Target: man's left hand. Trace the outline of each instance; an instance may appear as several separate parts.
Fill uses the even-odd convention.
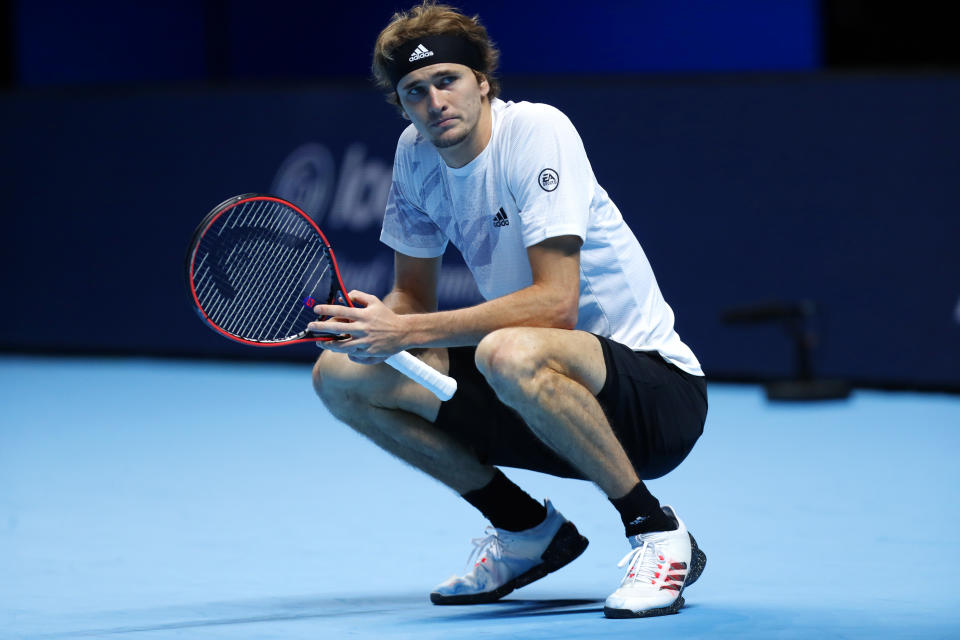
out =
[[[318,344],[323,348],[332,351],[348,354],[354,361],[367,364],[378,362],[402,350],[407,346],[404,342],[406,331],[402,316],[396,313],[375,296],[357,290],[349,292],[348,297],[357,306],[353,307],[338,305],[316,305],[313,310],[319,316],[329,316],[328,320],[311,322],[307,328],[314,333],[340,335],[345,335],[349,337]]]

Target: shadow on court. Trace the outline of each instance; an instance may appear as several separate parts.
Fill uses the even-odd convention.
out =
[[[364,618],[394,616],[406,611],[417,610],[426,604],[423,596],[391,596],[382,597],[269,599],[211,603],[124,611],[101,611],[58,621],[63,626],[73,626],[74,630],[23,636],[29,638],[97,637],[138,633],[186,631],[215,627],[244,627],[252,625],[262,629],[269,628],[270,623],[283,623],[353,617]],[[126,622],[110,626],[110,622]]]
[[[590,613],[602,613],[604,599],[577,599],[534,599],[516,600],[510,599],[484,605],[444,606],[443,609],[452,609],[455,613],[431,618],[435,620],[453,621],[484,620],[493,618],[500,619],[510,617],[518,618],[525,617],[564,615]]]

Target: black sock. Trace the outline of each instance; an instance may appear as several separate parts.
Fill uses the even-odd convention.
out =
[[[643,482],[639,482],[630,492],[620,498],[614,499],[609,499],[620,515],[625,528],[625,532],[628,537],[650,532],[675,530],[678,526],[662,511],[659,501],[648,491]]]
[[[463,494],[462,497],[481,512],[496,528],[511,531],[522,531],[536,526],[546,519],[546,508],[507,478],[498,468],[493,478],[485,487]]]

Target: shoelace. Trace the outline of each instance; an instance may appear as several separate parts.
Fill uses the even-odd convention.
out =
[[[467,563],[467,567],[468,571],[480,563],[485,551],[489,549],[487,555],[493,558],[498,558],[502,557],[504,549],[503,544],[495,529],[489,527],[485,529],[486,537],[472,539],[472,543],[474,548],[469,557]]]
[[[646,582],[652,581],[656,572],[655,569],[657,565],[654,544],[645,541],[642,546],[631,549],[621,560],[618,564],[618,568],[628,565],[627,569],[621,582],[644,580],[642,581]],[[650,552],[649,556],[647,555],[648,547]],[[644,560],[649,560],[645,564]]]

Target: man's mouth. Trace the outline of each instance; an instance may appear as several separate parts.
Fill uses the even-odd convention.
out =
[[[442,127],[453,122],[457,118],[453,117],[449,117],[436,121],[430,125],[432,127]]]

